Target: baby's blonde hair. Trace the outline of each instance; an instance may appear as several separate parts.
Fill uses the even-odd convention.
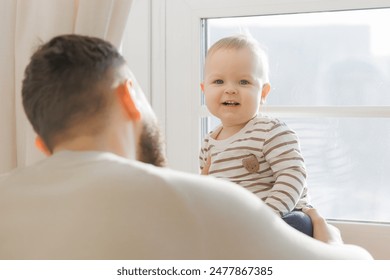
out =
[[[207,53],[206,58],[210,55],[221,49],[236,49],[236,50],[244,48],[248,48],[258,60],[260,72],[260,77],[263,84],[269,83],[269,67],[267,54],[264,50],[259,44],[251,35],[247,34],[232,35],[234,36],[225,37],[221,39],[215,43],[209,48]]]

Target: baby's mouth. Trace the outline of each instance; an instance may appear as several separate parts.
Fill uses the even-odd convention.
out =
[[[240,103],[233,101],[226,101],[222,103],[222,105],[227,106],[236,106],[240,105]]]

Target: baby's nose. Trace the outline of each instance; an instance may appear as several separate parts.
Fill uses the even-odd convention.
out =
[[[229,86],[227,87],[226,87],[224,92],[228,94],[236,94],[237,92],[237,91],[234,87],[230,86]]]

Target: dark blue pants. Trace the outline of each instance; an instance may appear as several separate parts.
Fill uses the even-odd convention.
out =
[[[313,227],[312,222],[309,216],[301,211],[302,210],[293,210],[292,212],[288,213],[281,218],[288,224],[299,231],[306,234],[307,235],[313,237]]]

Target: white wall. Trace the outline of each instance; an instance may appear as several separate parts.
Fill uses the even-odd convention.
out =
[[[343,237],[343,241],[347,244],[353,244],[358,245],[364,248],[370,252],[376,260],[390,260],[390,224],[385,224],[365,223],[338,221],[330,221],[330,223],[337,227],[340,231]]]

